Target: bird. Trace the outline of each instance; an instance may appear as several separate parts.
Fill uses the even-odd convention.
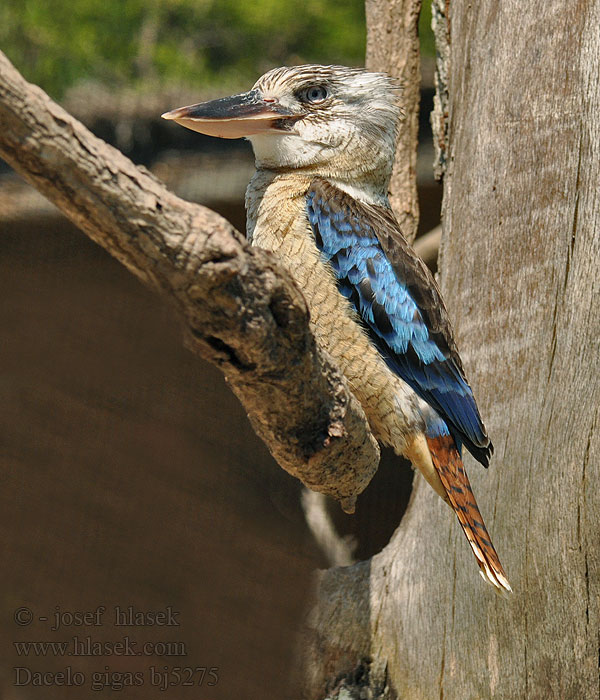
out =
[[[253,147],[256,170],[246,191],[247,237],[253,245],[272,251],[290,272],[307,300],[312,330],[318,343],[334,358],[364,410],[372,432],[379,441],[410,460],[436,492],[453,509],[477,561],[482,576],[499,594],[512,590],[482,518],[462,460],[463,447],[487,468],[493,449],[464,370],[454,338],[451,322],[436,280],[405,239],[390,206],[388,192],[401,116],[398,84],[387,74],[342,66],[305,65],[276,68],[263,75],[248,92],[174,109],[161,116],[203,134],[228,139],[247,138]]]

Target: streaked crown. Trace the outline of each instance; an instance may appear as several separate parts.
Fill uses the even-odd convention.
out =
[[[258,169],[282,171],[300,169],[304,172],[332,179],[343,185],[363,187],[379,198],[386,196],[395,150],[396,136],[400,114],[397,85],[388,75],[342,66],[303,65],[273,69],[261,77],[249,92],[174,110],[162,116],[203,133],[228,138],[246,137],[252,142]]]

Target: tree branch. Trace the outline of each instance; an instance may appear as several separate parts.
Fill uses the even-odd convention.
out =
[[[396,155],[390,188],[390,201],[405,236],[411,243],[416,236],[419,220],[419,213],[416,180],[417,147],[419,120],[420,88],[420,60],[418,30],[418,21],[422,0],[366,0],[367,40],[366,65],[371,70],[384,71],[397,78],[402,86],[402,103],[404,118],[398,138]]]
[[[287,272],[267,252],[250,247],[240,233],[212,210],[180,200],[143,167],[137,167],[118,151],[97,138],[35,86],[28,84],[4,56],[0,53],[0,156],[63,211],[72,221],[143,281],[171,300],[185,319],[187,344],[196,352],[218,366],[247,411],[253,426],[282,467],[315,490],[334,496],[349,511],[377,468],[379,449],[369,430],[361,406],[347,389],[344,378],[328,357],[317,348],[308,326],[308,313],[304,299]]]

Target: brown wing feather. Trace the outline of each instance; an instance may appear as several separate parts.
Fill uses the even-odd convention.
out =
[[[428,337],[437,347],[445,359],[424,365],[410,344],[405,353],[395,356],[368,321],[366,326],[376,346],[381,347],[382,355],[390,357],[392,363],[397,360],[399,364],[391,368],[399,375],[448,422],[455,435],[475,457],[487,468],[493,449],[472,394],[468,397],[463,393],[468,384],[453,336],[452,326],[439,289],[431,273],[403,236],[392,211],[388,207],[369,204],[355,199],[347,193],[323,179],[317,178],[311,183],[310,191],[317,201],[326,202],[326,209],[335,218],[344,218],[364,226],[366,231],[375,236],[387,261],[391,266],[399,284],[407,290],[418,310],[420,318],[427,328]],[[458,390],[455,394],[447,389],[455,382]],[[427,375],[424,386],[418,377],[423,373]],[[436,376],[442,381],[438,386]]]
[[[433,464],[447,493],[450,504],[456,514],[476,558],[483,578],[494,586],[500,592],[512,590],[489,535],[473,494],[465,468],[451,436],[443,436],[435,438],[427,438]]]
[[[312,189],[326,199],[333,208],[339,202],[339,205],[348,207],[350,211],[362,212],[362,219],[371,222],[386,257],[394,269],[398,278],[404,282],[420,311],[431,335],[442,352],[451,358],[461,375],[465,378],[463,367],[453,335],[452,325],[439,288],[431,272],[406,240],[392,211],[386,207],[368,204],[354,199],[348,194],[323,179],[315,179],[311,185]]]

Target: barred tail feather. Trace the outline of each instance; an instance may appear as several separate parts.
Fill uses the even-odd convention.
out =
[[[482,577],[500,593],[512,591],[498,556],[494,548],[472,491],[462,460],[452,436],[442,435],[435,437],[426,437],[433,464],[446,491],[451,505],[456,514],[478,563]]]

